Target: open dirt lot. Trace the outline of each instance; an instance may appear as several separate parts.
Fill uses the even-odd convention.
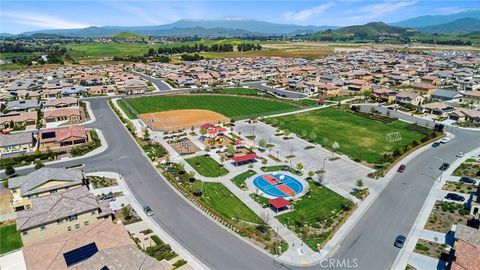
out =
[[[157,131],[169,131],[167,132],[175,131],[183,129],[188,129],[192,127],[199,127],[206,123],[210,123],[214,124],[219,123],[228,123],[230,119],[218,113],[211,111],[207,110],[191,109],[186,109],[184,110],[176,110],[160,112],[141,114],[140,119],[146,123],[152,130]]]

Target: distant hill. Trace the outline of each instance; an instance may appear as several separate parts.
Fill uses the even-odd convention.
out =
[[[417,28],[418,31],[425,32],[437,33],[452,34],[466,34],[480,31],[480,19],[468,18],[460,19],[448,23],[436,25]]]
[[[430,26],[435,25],[446,24],[460,19],[471,18],[480,20],[480,9],[476,9],[474,10],[470,10],[458,13],[447,15],[429,15],[416,17],[402,21],[394,23],[389,24],[393,26],[404,27],[416,28]]]
[[[409,29],[391,26],[386,24],[382,22],[373,22],[363,25],[357,25],[345,27],[336,30],[333,32],[349,34],[353,36],[375,38],[387,34],[395,34],[402,35],[408,33]]]
[[[0,38],[6,38],[14,36],[13,34],[7,33],[0,33]]]
[[[146,36],[130,32],[120,32],[112,36],[113,38],[122,39],[141,39],[146,38]]]
[[[80,29],[57,29],[41,30],[22,33],[21,36],[30,36],[35,33],[54,34],[71,37],[103,37],[112,36],[122,32],[127,32],[149,36],[188,36],[211,37],[243,37],[269,35],[291,35],[311,33],[331,28],[332,29],[339,28],[332,26],[305,26],[290,24],[279,24],[254,20],[181,20],[170,24],[151,26],[135,26],[131,27],[117,26],[106,26],[98,27],[94,26]]]

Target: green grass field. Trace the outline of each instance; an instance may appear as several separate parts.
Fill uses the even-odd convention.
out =
[[[197,156],[199,157],[194,157],[186,159],[186,162],[192,166],[200,175],[207,177],[217,177],[222,176],[228,174],[228,170],[226,169],[209,156]]]
[[[244,184],[246,179],[250,177],[251,177],[256,174],[256,172],[252,170],[249,170],[245,172],[238,175],[234,177],[231,181],[240,188],[242,188],[243,184]]]
[[[14,223],[12,224],[4,225],[0,225],[0,254],[2,254],[18,249],[22,247],[22,243],[21,239],[20,234],[16,229],[16,224]]]
[[[230,219],[235,219],[237,218],[248,222],[255,223],[260,223],[261,219],[239,199],[232,193],[221,183],[211,183],[207,182],[203,184],[203,189],[202,200],[215,210],[226,217]]]
[[[256,89],[250,88],[223,88],[215,90],[219,93],[224,94],[244,95],[254,95],[252,96],[259,95],[264,95],[264,93],[263,92]]]
[[[119,99],[118,98],[117,103],[122,110],[128,117],[130,119],[135,119],[137,118],[136,114],[132,111],[128,105],[126,105],[125,100],[121,99]]]
[[[326,108],[313,111],[280,117],[266,119],[267,123],[286,129],[300,136],[307,134],[307,139],[312,137],[312,133],[315,134],[314,142],[321,144],[325,148],[332,149],[332,146],[335,141],[339,143],[339,147],[338,151],[347,155],[354,159],[358,159],[371,163],[381,163],[384,153],[389,153],[401,147],[403,147],[415,140],[421,140],[425,135],[419,132],[413,131],[407,129],[408,123],[400,121],[396,121],[386,124],[336,109],[332,108]],[[401,135],[401,140],[394,142],[388,142],[386,138],[386,134],[399,131]]]
[[[310,184],[309,193],[300,198],[301,199],[294,202],[295,210],[291,212],[277,216],[277,219],[285,225],[308,226],[318,222],[324,222],[329,219],[336,219],[337,214],[347,207],[351,208],[352,203],[333,191],[323,186],[318,186],[314,184]],[[321,244],[326,239],[327,235],[318,236],[300,233],[297,232],[304,242],[315,250],[317,243]]]
[[[243,119],[294,110],[301,107],[292,104],[272,99],[248,97],[215,95],[177,95],[173,96],[155,96],[126,99],[138,113],[145,113],[184,109],[202,109],[214,111],[232,119]]]

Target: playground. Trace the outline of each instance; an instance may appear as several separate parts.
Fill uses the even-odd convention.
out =
[[[170,144],[178,154],[192,154],[200,150],[197,146],[188,139],[187,138],[183,138],[178,141]]]
[[[208,122],[213,123],[226,123],[230,122],[230,119],[218,113],[211,111],[207,110],[193,109],[186,109],[184,110],[176,110],[160,112],[141,114],[140,118],[143,122],[149,126],[149,128],[155,131],[165,131],[169,132],[176,131],[183,129],[190,129],[192,126],[196,128]]]
[[[260,190],[260,195],[270,198],[276,198],[280,197],[285,198],[293,198],[301,196],[306,191],[303,184],[298,180],[292,176],[282,173],[275,173],[273,174],[265,174],[256,176],[253,180],[253,185],[259,192]]]

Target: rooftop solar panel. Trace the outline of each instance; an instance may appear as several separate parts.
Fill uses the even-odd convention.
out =
[[[99,251],[95,243],[91,243],[86,245],[70,251],[63,254],[66,263],[68,267],[89,258]]]

